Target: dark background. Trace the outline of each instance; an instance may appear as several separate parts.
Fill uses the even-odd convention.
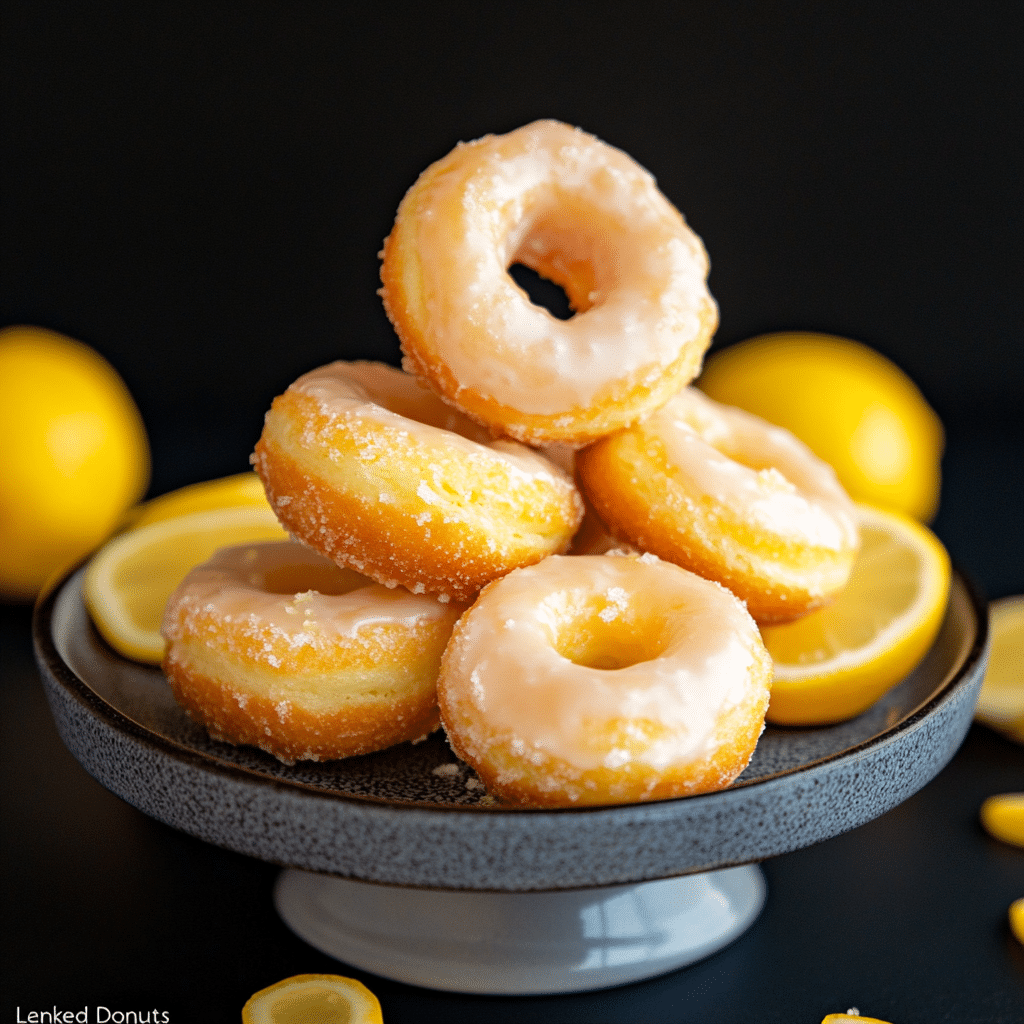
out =
[[[377,298],[379,249],[401,197],[423,168],[458,142],[551,116],[580,126],[634,155],[706,242],[721,319],[715,348],[770,330],[815,329],[863,340],[893,359],[914,378],[946,424],[945,493],[935,528],[957,560],[991,597],[1024,591],[1024,366],[1021,306],[1021,5],[762,3],[419,5],[292,2],[62,3],[7,2],[0,48],[0,323],[37,323],[85,340],[124,375],[148,424],[155,462],[151,493],[245,468],[269,401],[301,372],[335,358],[398,359],[398,345]],[[769,864],[770,908],[740,944],[691,971],[610,995],[521,1002],[452,999],[370,979],[390,1019],[683,1020],[816,1020],[875,991],[874,1015],[901,1020],[1017,1020],[1024,965],[1004,923],[1008,878],[1024,893],[1019,855],[980,834],[973,815],[986,790],[1024,776],[1020,750],[977,727],[949,770],[908,804],[854,834]],[[60,748],[32,678],[26,609],[3,609],[8,738],[4,820],[14,923],[7,923],[5,1003],[43,1008],[131,996],[176,1008],[177,1020],[234,1020],[244,995],[287,974],[332,967],[285,932],[268,907],[271,869],[174,834],[101,791]],[[955,897],[965,932],[978,906],[969,879],[989,894],[981,934],[941,943],[929,929]],[[890,915],[879,893],[878,857],[932,900]],[[824,963],[828,921],[847,922],[858,938]],[[932,976],[900,987],[899,956]],[[247,939],[231,943],[243,918]]]
[[[421,5],[308,3],[25,4],[9,4],[3,43],[4,107],[0,292],[2,321],[40,323],[86,340],[116,364],[136,396],[153,437],[156,489],[243,466],[270,400],[301,372],[337,357],[397,358],[397,343],[377,298],[379,251],[402,195],[423,168],[459,142],[550,116],[579,125],[626,151],[647,167],[707,244],[721,320],[716,346],[779,328],[829,331],[870,343],[903,366],[948,423],[1018,415],[1024,384],[1021,305],[1020,6],[850,5],[807,3],[622,5],[618,4]]]

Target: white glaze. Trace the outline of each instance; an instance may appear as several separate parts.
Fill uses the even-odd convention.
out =
[[[430,596],[415,595],[402,588],[389,589],[353,571],[342,568],[298,542],[284,541],[234,546],[219,550],[210,560],[190,572],[168,603],[168,608],[182,608],[207,615],[228,626],[234,624],[249,634],[258,629],[267,630],[274,639],[285,641],[290,648],[319,647],[357,638],[361,631],[386,623],[414,629],[421,623],[436,621],[446,614],[446,606]],[[329,593],[310,587],[299,592],[279,593],[271,589],[276,574],[294,571],[296,582],[306,579]],[[165,637],[170,641],[181,638],[186,617],[167,616]]]
[[[466,416],[447,405],[409,374],[383,363],[338,361],[303,374],[288,389],[315,399],[325,417],[355,420],[388,428],[390,433],[397,431],[412,441],[442,445],[454,452],[460,452],[472,460],[484,455],[503,460],[514,473],[530,478],[542,477],[567,482],[568,475],[539,453],[515,441],[494,438]]]
[[[700,314],[715,308],[706,286],[708,259],[701,242],[658,188],[653,177],[624,153],[582,131],[554,121],[539,121],[504,136],[488,136],[454,151],[451,170],[434,176],[416,231],[429,341],[462,387],[527,413],[550,415],[588,406],[604,387],[640,374],[654,381],[702,331]],[[554,252],[565,262],[584,262],[593,270],[594,286],[574,318],[563,322],[532,302],[506,272],[512,262],[531,264],[531,253]]]
[[[646,421],[643,428],[655,434],[662,443],[670,467],[736,520],[746,521],[783,539],[795,540],[836,551],[849,550],[859,543],[855,509],[832,469],[792,434],[742,410],[712,401],[695,388],[685,388]]]
[[[658,769],[703,758],[716,750],[715,733],[720,714],[750,698],[756,686],[753,673],[761,644],[756,626],[740,601],[725,589],[649,554],[638,558],[625,556],[554,556],[537,565],[515,571],[489,587],[459,625],[452,648],[460,691],[454,698],[471,704],[473,717],[486,723],[487,732],[511,738],[512,748],[528,760],[540,754],[554,756],[583,771],[604,765],[613,769],[634,758]],[[598,616],[608,623],[639,608],[643,616],[669,619],[667,642],[654,657],[619,669],[592,668],[574,663],[555,649],[558,630],[573,630],[573,606],[594,596],[605,604]],[[595,730],[623,720],[627,732],[642,740],[645,722],[661,727],[651,742],[638,749],[615,748],[601,753],[589,741]]]

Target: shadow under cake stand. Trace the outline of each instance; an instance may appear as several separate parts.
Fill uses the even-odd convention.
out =
[[[37,660],[58,733],[72,754],[105,787],[145,813],[205,841],[284,866],[275,891],[277,909],[288,925],[306,941],[343,962],[400,981],[443,990],[506,995],[573,992],[624,984],[683,967],[727,945],[753,924],[766,893],[758,861],[833,837],[887,812],[929,782],[950,761],[969,728],[987,654],[987,608],[962,575],[954,574],[950,601],[938,638],[921,665],[871,709],[850,722],[820,729],[766,728],[749,767],[730,788],[716,793],[635,805],[557,810],[512,809],[492,802],[476,775],[456,758],[439,732],[422,742],[342,761],[286,766],[257,750],[215,742],[176,705],[161,671],[120,658],[95,633],[82,601],[79,570],[37,605],[33,628]]]

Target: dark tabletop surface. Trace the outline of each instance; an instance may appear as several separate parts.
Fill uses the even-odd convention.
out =
[[[947,433],[942,507],[933,526],[959,565],[990,598],[1024,592],[1024,351],[1021,310],[1021,10],[1013,4],[938,5],[710,4],[589,5],[423,6],[280,3],[67,4],[10,2],[0,46],[0,323],[37,323],[86,340],[124,375],[144,414],[155,458],[151,494],[244,468],[269,400],[301,372],[335,357],[397,359],[398,347],[376,299],[377,253],[404,189],[453,143],[550,115],[583,126],[637,157],[703,237],[712,258],[711,288],[723,312],[716,348],[768,330],[819,329],[869,342],[908,371],[943,418]],[[940,776],[902,805],[848,835],[764,863],[769,899],[759,919],[735,944],[704,962],[645,983],[586,995],[516,999],[443,995],[360,974],[323,956],[287,931],[270,903],[277,868],[207,845],[148,818],[99,787],[61,746],[32,660],[29,607],[0,606],[4,916],[0,1024],[43,1009],[164,1011],[175,1024],[234,1021],[251,992],[297,972],[341,972],[361,977],[382,1000],[385,1021],[700,1022],[813,1024],[849,1006],[891,1022],[1024,1022],[1024,948],[1010,936],[1005,911],[1024,891],[1024,851],[989,838],[978,825],[978,807],[988,794],[1024,789],[1024,749],[977,725]]]

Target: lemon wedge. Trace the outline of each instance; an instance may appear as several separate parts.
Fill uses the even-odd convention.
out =
[[[840,722],[862,713],[916,666],[931,646],[941,624],[949,595],[951,572],[949,556],[941,543],[925,526],[901,514],[859,504],[861,547],[848,585],[834,604],[790,623],[762,628],[765,645],[773,658],[775,671],[767,720],[781,725],[819,725]]]
[[[975,712],[975,719],[1024,744],[1024,594],[993,601],[989,606],[991,646],[987,668]]]
[[[135,507],[128,515],[126,525],[137,527],[196,512],[227,507],[249,507],[270,508],[263,486],[256,473],[250,471],[212,480],[192,484],[164,494]]]
[[[980,808],[980,818],[985,830],[996,839],[1024,848],[1024,792],[995,795],[986,799]]]
[[[383,1018],[379,1001],[364,985],[353,979],[335,975],[306,974],[288,978],[256,993],[247,1001],[242,1011],[242,1024],[382,1024]]]
[[[164,644],[160,631],[164,608],[173,591],[191,569],[207,560],[217,549],[232,545],[285,539],[288,535],[269,508],[239,507],[201,511],[156,522],[117,536],[98,551],[87,566],[83,584],[83,599],[98,631],[116,651],[130,659],[157,665],[163,658]]]

